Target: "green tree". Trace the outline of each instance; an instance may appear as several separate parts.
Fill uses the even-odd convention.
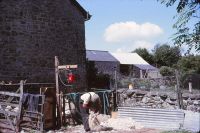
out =
[[[169,45],[165,44],[161,45],[156,45],[155,49],[154,50],[154,60],[157,65],[157,67],[166,66],[171,67],[175,65],[177,63],[181,56],[181,52],[179,47],[170,47]]]
[[[185,56],[180,59],[177,64],[177,67],[184,73],[190,74],[195,73],[200,74],[200,55],[195,55],[197,56],[191,55],[187,55],[189,56]]]
[[[173,26],[173,28],[177,29],[177,33],[174,34],[173,39],[174,43],[179,46],[184,45],[188,46],[188,53],[193,47],[197,50],[195,51],[200,51],[200,11],[200,0],[156,0],[159,1],[163,4],[166,4],[167,7],[171,6],[176,5],[176,2],[178,2],[177,9],[176,7],[177,15],[173,18],[176,18],[176,22]],[[189,26],[194,25],[191,27]]]
[[[180,78],[181,82],[181,86],[184,86],[182,87],[187,88],[188,86],[188,82],[192,80],[193,88],[195,88],[199,89],[200,87],[199,81],[200,79],[199,74],[200,76],[200,55],[195,55],[197,56],[191,55],[186,55],[188,56],[184,56],[178,61],[177,66],[177,67],[181,72]]]
[[[160,69],[160,74],[163,76],[173,76],[174,74],[174,69],[166,66],[162,66]]]
[[[141,56],[144,60],[151,64],[154,64],[153,55],[150,53],[149,52],[146,48],[138,48],[133,51],[132,52],[132,53],[136,53]]]

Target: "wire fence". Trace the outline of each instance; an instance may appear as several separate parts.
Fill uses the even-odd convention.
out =
[[[123,88],[130,88],[144,90],[148,91],[165,90],[175,90],[177,85],[177,81],[176,76],[168,76],[157,78],[136,78],[129,76],[125,76],[121,75],[117,77],[116,82],[115,80],[111,80],[111,88],[115,88],[114,87],[116,83],[118,89]],[[179,74],[179,79],[180,89],[185,90],[189,90],[189,86],[193,88],[191,89],[200,90],[200,74],[191,74],[183,75]]]

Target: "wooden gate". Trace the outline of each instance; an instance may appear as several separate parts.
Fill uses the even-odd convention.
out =
[[[23,89],[24,81],[21,81],[20,84],[2,84],[0,87],[0,132],[5,133],[3,132],[7,133],[18,132],[22,130],[29,131],[27,130],[36,131],[43,131],[43,109],[45,96],[43,95],[28,94],[23,93]]]

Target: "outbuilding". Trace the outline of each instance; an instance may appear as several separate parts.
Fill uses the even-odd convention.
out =
[[[124,75],[125,76],[131,76],[137,78],[144,78],[148,77],[155,78],[159,76],[159,72],[157,68],[151,65],[147,62],[140,56],[136,53],[111,53],[120,63],[120,74]]]

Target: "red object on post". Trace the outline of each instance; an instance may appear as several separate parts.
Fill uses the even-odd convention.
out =
[[[74,83],[75,79],[75,75],[71,73],[68,75],[68,83]]]

